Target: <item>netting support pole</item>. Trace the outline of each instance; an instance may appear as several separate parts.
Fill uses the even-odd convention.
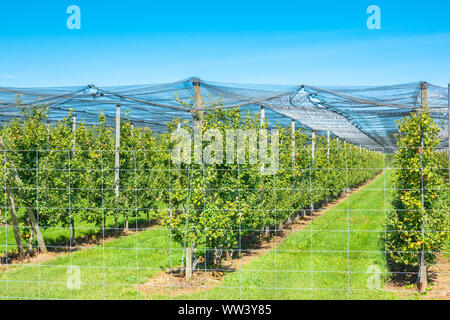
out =
[[[72,156],[71,156],[72,158],[74,154],[76,149],[76,125],[77,119],[75,114],[73,114],[72,117],[72,131],[73,135],[72,150]],[[71,244],[73,240],[74,242],[75,240],[75,221],[70,211],[70,215],[71,233]]]
[[[330,155],[330,132],[331,131],[327,130],[327,159],[329,159]]]
[[[263,128],[265,121],[265,107],[263,106],[261,106],[260,115],[260,127]]]
[[[448,85],[448,146],[447,150],[449,162],[448,174],[449,180],[449,193],[450,191],[450,82]]]
[[[72,117],[72,131],[74,136],[73,139],[73,144],[72,151],[74,152],[76,148],[76,123],[77,119],[75,114],[73,114]]]
[[[428,84],[426,82],[422,82],[421,85],[421,106],[424,107],[428,104],[427,101],[427,96]]]
[[[194,92],[195,108],[198,109],[202,109],[202,99],[200,85],[200,79],[196,78],[194,78],[192,84],[193,82]],[[202,121],[203,121],[203,113],[201,110],[197,110],[199,111],[196,111],[197,119],[195,120]]]
[[[423,221],[422,224],[422,231],[421,229],[422,237],[422,248],[420,258],[420,265],[419,269],[418,280],[419,292],[423,294],[426,293],[427,283],[427,269],[425,259],[424,245],[425,231],[425,226]],[[422,210],[424,210],[424,196],[423,175],[424,169],[422,163],[422,156],[424,145],[424,139],[423,135],[422,126],[421,127],[421,147],[420,151],[421,155],[421,177],[422,175],[421,182],[422,204]],[[427,104],[427,83],[423,82],[421,84],[421,104],[422,110]]]
[[[294,169],[295,167],[295,146],[296,148],[295,139],[295,121],[293,118],[291,121],[291,140],[292,138],[291,144],[292,152],[291,150],[292,156],[291,154],[292,160],[292,164]]]
[[[316,132],[312,131],[312,135],[311,140],[312,138],[311,151],[311,160],[314,160],[315,156],[315,133]]]
[[[115,181],[114,179],[115,185],[115,194],[116,200],[119,196],[119,167],[120,157],[119,153],[120,145],[120,110],[121,106],[117,104],[116,109],[116,120],[115,141]],[[115,218],[115,226],[117,232],[118,226],[118,216],[116,213]]]
[[[449,167],[450,165],[450,84],[448,84],[448,146],[447,150],[449,159]],[[450,186],[450,166],[449,168],[449,188]]]

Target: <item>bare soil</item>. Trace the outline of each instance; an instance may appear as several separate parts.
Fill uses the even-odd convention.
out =
[[[443,255],[439,255],[437,259],[436,265],[430,268],[427,273],[428,279],[428,291],[424,294],[419,294],[417,286],[417,276],[413,275],[408,277],[394,277],[387,285],[387,290],[392,291],[407,299],[410,298],[419,298],[425,300],[450,300],[450,263],[448,258]]]

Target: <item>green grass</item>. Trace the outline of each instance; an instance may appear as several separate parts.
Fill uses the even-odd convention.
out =
[[[385,279],[385,266],[384,245],[381,239],[385,214],[388,209],[389,199],[385,197],[385,189],[390,187],[390,172],[380,176],[367,187],[351,196],[344,202],[333,208],[304,229],[290,235],[278,246],[277,250],[257,257],[238,271],[228,273],[219,287],[196,294],[172,297],[178,299],[392,299],[397,296],[383,290]],[[111,241],[104,245],[67,254],[38,265],[9,266],[9,271],[0,273],[0,298],[8,297],[40,299],[149,299],[137,289],[138,285],[147,282],[149,278],[158,274],[166,267],[181,265],[181,251],[179,246],[171,240],[168,231],[155,228],[140,233]],[[80,268],[82,285],[80,290],[67,288],[68,268],[71,264]],[[380,271],[381,290],[376,291],[367,290],[368,266],[377,266]],[[170,296],[154,296],[154,298],[170,299]]]
[[[29,264],[21,266],[8,266],[8,272],[0,273],[0,298],[4,299],[8,297],[32,299],[133,299],[141,298],[136,286],[146,282],[148,278],[157,274],[163,269],[181,264],[181,248],[175,243],[170,241],[169,231],[155,228],[108,242],[103,246],[99,246],[66,254],[50,260],[42,264]],[[69,265],[78,267],[81,272],[82,286],[80,290],[68,289],[67,285]]]
[[[40,228],[46,243],[50,248],[53,245],[69,242],[71,235],[70,229],[59,224],[59,226],[47,228]],[[12,225],[5,226],[0,226],[0,256],[4,256],[6,251],[9,253],[17,252],[17,247],[14,236]],[[101,234],[102,229],[94,224],[83,221],[77,217],[75,217],[75,221],[76,231],[75,238],[79,239],[98,234]],[[114,229],[114,217],[107,215],[106,224],[107,229]],[[129,225],[132,229],[136,224],[136,218],[130,216],[129,221]],[[138,223],[140,224],[145,222],[146,217],[142,216],[138,217]],[[119,228],[123,228],[125,219],[121,218],[119,221]],[[29,229],[29,227],[20,227],[23,228]],[[37,245],[37,241],[35,239],[35,245]],[[24,242],[23,245],[27,245]]]
[[[289,236],[278,246],[277,250],[259,257],[242,267],[241,271],[229,273],[224,279],[221,286],[202,293],[176,298],[203,299],[364,299],[394,299],[396,296],[383,290],[385,281],[385,265],[384,244],[382,238],[385,213],[390,209],[384,206],[389,204],[388,193],[385,200],[385,189],[390,187],[391,176],[389,172],[380,176],[367,187],[351,196],[344,202],[333,208],[304,229]],[[379,291],[368,290],[367,281],[371,274],[367,273],[370,266],[377,266],[381,273],[380,278],[381,286]]]

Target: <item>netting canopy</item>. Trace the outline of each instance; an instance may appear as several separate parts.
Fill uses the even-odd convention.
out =
[[[422,106],[421,92],[425,84],[427,88],[427,100],[432,116],[441,125],[441,148],[448,148],[448,89],[422,82],[384,86],[318,87],[306,85],[291,86],[220,83],[205,81],[193,77],[177,82],[162,84],[99,87],[92,85],[73,87],[33,88],[20,88],[0,87],[0,121],[4,123],[20,116],[18,96],[24,105],[45,104],[49,106],[49,121],[58,121],[72,109],[79,120],[84,120],[88,124],[96,122],[101,111],[112,124],[115,117],[116,105],[122,105],[127,112],[124,116],[137,125],[147,125],[155,131],[162,131],[166,129],[166,124],[175,118],[191,120],[192,116],[189,107],[181,105],[177,99],[189,102],[194,98],[194,81],[199,81],[201,93],[204,101],[221,101],[220,108],[238,107],[242,110],[258,111],[261,106],[266,107],[266,117],[271,125],[279,124],[286,125],[293,119],[301,127],[320,133],[328,131],[346,141],[372,149],[383,150],[395,148],[394,132],[397,132],[396,121],[404,117],[414,110]],[[204,103],[202,108],[208,108],[208,104]]]

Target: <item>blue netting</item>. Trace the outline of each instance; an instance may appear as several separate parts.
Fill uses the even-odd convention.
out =
[[[206,101],[221,99],[225,108],[232,107],[240,107],[242,111],[259,111],[260,106],[266,106],[266,117],[272,126],[278,123],[286,126],[293,118],[302,127],[319,132],[329,131],[334,135],[352,143],[374,149],[396,148],[393,135],[397,130],[395,122],[421,106],[421,82],[386,86],[333,87],[258,85],[208,82],[200,80],[201,93],[205,102],[202,106],[207,107]],[[120,104],[129,113],[125,116],[137,125],[146,125],[157,131],[166,130],[166,124],[175,118],[192,120],[192,113],[177,101],[176,96],[183,101],[191,101],[194,95],[193,77],[185,80],[164,84],[107,87],[98,88],[94,85],[79,87],[37,88],[0,88],[0,121],[4,122],[20,116],[20,112],[16,103],[17,94],[25,105],[41,103],[48,104],[50,112],[50,121],[56,121],[67,115],[70,109],[74,110],[78,120],[86,121],[88,124],[97,122],[100,112],[104,113],[110,123],[114,122],[116,105]],[[428,84],[428,102],[432,116],[442,127],[442,148],[448,147],[448,88]]]

